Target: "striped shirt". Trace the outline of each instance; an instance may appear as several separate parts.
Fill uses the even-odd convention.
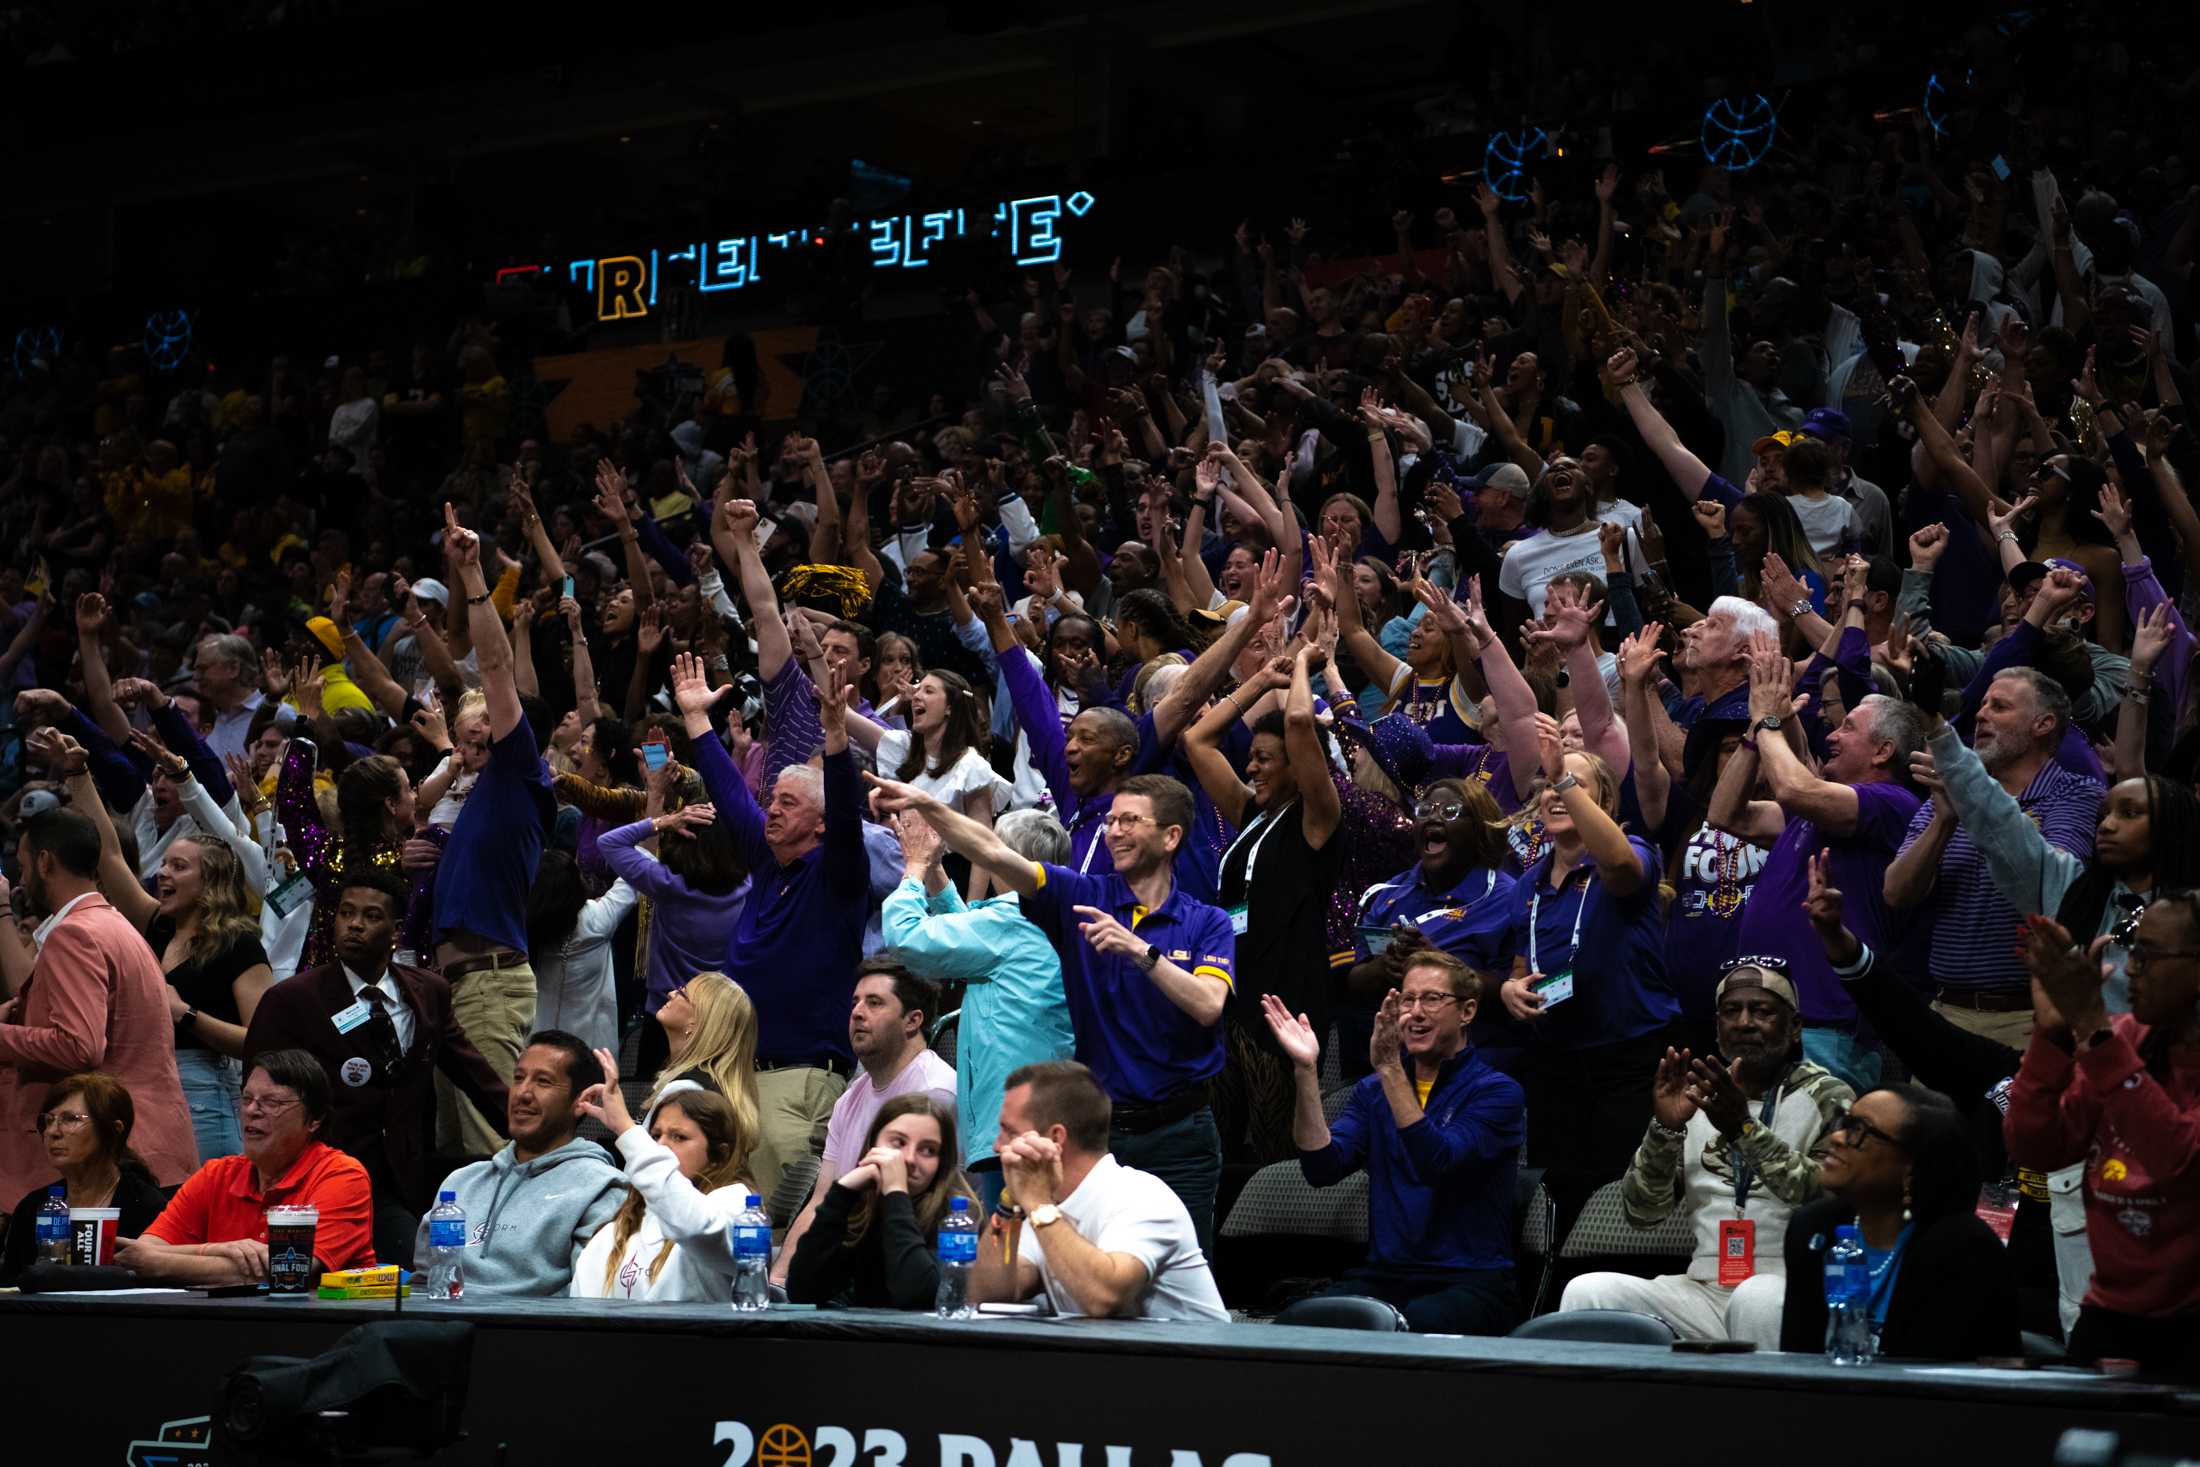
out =
[[[1963,990],[2022,989],[2029,981],[2017,948],[2018,911],[1999,890],[1970,830],[1960,824],[1942,855],[1932,896],[1919,915],[1931,931],[1930,976],[1939,986]],[[2050,844],[2085,862],[2091,856],[2102,785],[2049,759],[2018,797],[2018,805]],[[1903,849],[1917,840],[1933,818],[1935,801],[1926,800],[1911,821]]]

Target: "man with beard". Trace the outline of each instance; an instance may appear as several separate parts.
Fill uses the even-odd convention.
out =
[[[1369,1050],[1374,1072],[1360,1081],[1334,1124],[1325,1120],[1318,1076],[1319,1038],[1305,1015],[1293,1016],[1273,994],[1263,997],[1265,1019],[1293,1067],[1295,1098],[1293,1134],[1303,1175],[1313,1186],[1328,1187],[1365,1168],[1370,1181],[1368,1262],[1320,1292],[1326,1295],[1371,1296],[1398,1306],[1415,1332],[1503,1335],[1521,1318],[1511,1251],[1512,1194],[1525,1122],[1525,1095],[1517,1082],[1491,1066],[1466,1041],[1483,985],[1478,973],[1445,952],[1424,948],[1406,962],[1400,987],[1385,995]]]
[[[0,1195],[16,1195],[52,1180],[41,1133],[33,1125],[49,1084],[67,1075],[98,1069],[128,1088],[139,1109],[133,1145],[160,1184],[173,1187],[190,1176],[199,1159],[178,1073],[165,977],[145,941],[96,889],[101,838],[92,822],[74,810],[48,809],[23,820],[16,860],[31,911],[44,919],[34,935],[37,954],[30,975],[14,998],[0,1009]],[[85,754],[73,741],[59,739],[35,743],[33,751],[50,750],[49,766],[70,777],[83,774]]]
[[[849,1046],[861,1071],[833,1105],[818,1177],[810,1198],[787,1232],[773,1271],[773,1281],[783,1284],[798,1241],[807,1230],[831,1186],[860,1163],[873,1121],[886,1101],[914,1091],[924,1091],[951,1113],[957,1107],[956,1069],[928,1048],[925,1028],[938,1015],[938,987],[887,958],[874,958],[861,964],[848,1020]]]
[[[1922,910],[1931,934],[1929,970],[1939,985],[1934,1007],[1958,1026],[2018,1048],[2028,1041],[2034,1021],[2029,975],[2009,938],[2020,916],[1995,883],[1983,851],[1962,823],[1954,803],[1937,795],[1938,773],[1932,774],[1936,794],[1912,816],[1905,845],[1885,873],[1884,896],[1889,909]],[[2102,783],[2055,762],[2071,713],[2071,700],[2062,686],[2033,668],[2010,668],[1993,679],[1977,712],[1971,747],[1984,768],[2039,828],[2051,846],[2083,862],[2091,857]],[[1933,763],[1928,753],[1918,757],[1921,770]]]
[[[1816,1153],[1855,1096],[1849,1085],[1801,1057],[1797,996],[1781,957],[1745,956],[1721,980],[1716,995],[1719,1055],[1700,1057],[1670,1048],[1658,1067],[1653,1088],[1654,1118],[1623,1182],[1623,1206],[1630,1225],[1649,1229],[1685,1205],[1695,1228],[1695,1248],[1687,1273],[1647,1279],[1616,1273],[1591,1273],[1573,1280],[1562,1295],[1561,1310],[1616,1309],[1656,1314],[1685,1339],[1746,1339],[1762,1349],[1777,1349],[1785,1289],[1782,1243],[1791,1212],[1818,1193]]]

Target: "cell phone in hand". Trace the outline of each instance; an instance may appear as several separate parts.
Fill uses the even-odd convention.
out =
[[[2006,182],[2011,176],[2011,168],[2003,156],[1997,154],[1991,161],[1991,168],[1999,180]]]
[[[641,745],[646,769],[650,772],[655,772],[665,767],[669,759],[668,745],[660,741],[651,741]]]
[[[561,599],[572,599],[575,593],[574,586],[574,580],[572,576],[568,575],[562,579],[561,592]]]

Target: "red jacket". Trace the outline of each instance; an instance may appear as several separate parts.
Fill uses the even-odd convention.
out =
[[[2008,1154],[2018,1164],[2047,1171],[2085,1161],[2085,1199],[2094,1273],[2085,1303],[2124,1314],[2159,1318],[2200,1313],[2200,1046],[2171,1050],[2164,1078],[2149,1069],[2139,1052],[2150,1031],[2129,1015],[2113,1016],[2108,1040],[2072,1054],[2036,1029],[2012,1086],[2005,1130]]]
[[[94,892],[81,898],[45,939],[32,974],[14,1003],[0,1014],[0,1196],[14,1196],[54,1179],[43,1143],[31,1130],[49,1084],[71,1073],[99,1069],[117,1078],[131,1094],[137,1119],[130,1143],[163,1187],[182,1183],[198,1165],[196,1144],[176,1065],[166,980],[159,963],[139,932],[103,897]]]

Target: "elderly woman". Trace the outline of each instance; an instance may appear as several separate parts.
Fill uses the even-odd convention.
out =
[[[38,1132],[66,1203],[71,1209],[110,1207],[119,1210],[118,1235],[137,1236],[157,1218],[166,1202],[145,1164],[128,1148],[135,1121],[135,1106],[129,1091],[113,1076],[90,1070],[65,1077],[48,1088],[37,1119]],[[50,1185],[34,1187],[15,1207],[7,1227],[5,1253],[0,1256],[0,1280],[11,1282],[34,1261],[36,1218],[51,1193]]]

